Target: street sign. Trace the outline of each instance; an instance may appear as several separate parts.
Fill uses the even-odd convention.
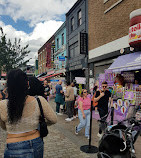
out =
[[[88,35],[89,34],[85,33],[80,32],[79,35],[79,45],[78,43],[80,54],[88,54]]]
[[[59,61],[65,61],[65,56],[59,56]]]

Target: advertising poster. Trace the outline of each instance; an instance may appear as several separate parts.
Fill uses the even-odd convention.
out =
[[[105,70],[105,79],[108,84],[109,87],[112,87],[114,84],[114,79],[112,70],[107,70],[109,69]]]
[[[105,73],[101,74],[99,76],[99,89],[102,89],[102,82],[105,81]]]

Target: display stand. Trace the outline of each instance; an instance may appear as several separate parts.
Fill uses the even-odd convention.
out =
[[[92,113],[93,105],[93,101],[91,101],[91,108],[90,121],[90,133],[89,137],[90,135],[89,140],[89,145],[84,145],[80,147],[80,150],[86,153],[97,153],[98,152],[98,148],[94,146],[91,145],[91,139],[92,125]]]

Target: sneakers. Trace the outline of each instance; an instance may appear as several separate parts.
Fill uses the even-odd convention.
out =
[[[98,133],[97,136],[101,139],[103,135],[103,134]]]
[[[66,118],[65,121],[72,121],[74,119],[72,118]]]
[[[73,116],[74,120],[76,117],[77,116]]]
[[[77,126],[75,126],[75,134],[78,135],[77,128]]]

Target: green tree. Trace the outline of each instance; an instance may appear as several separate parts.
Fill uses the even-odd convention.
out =
[[[2,69],[3,71],[7,72],[11,69],[17,68],[21,68],[21,67],[26,65],[27,61],[28,63],[30,59],[25,60],[25,56],[26,58],[30,52],[30,51],[27,50],[28,46],[29,45],[27,45],[23,47],[21,45],[21,41],[19,38],[17,41],[16,37],[13,43],[12,43],[10,39],[8,41],[6,38],[6,33],[5,35],[2,28],[0,28],[1,33],[0,40],[0,73]]]

